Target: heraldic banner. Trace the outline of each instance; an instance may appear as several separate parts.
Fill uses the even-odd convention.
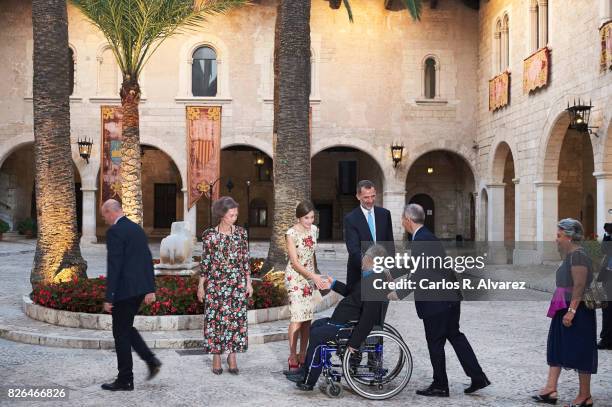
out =
[[[120,172],[121,160],[122,130],[122,118],[123,114],[121,106],[101,106],[101,129],[102,133],[101,160],[102,165],[100,179],[100,198],[102,203],[109,199],[115,199],[121,202],[121,176]]]
[[[602,72],[612,68],[612,20],[601,27],[600,31],[601,41],[601,52],[600,63]]]
[[[215,182],[220,178],[220,149],[221,127],[221,106],[186,106],[187,120],[187,150],[189,201],[188,207],[192,208],[203,195],[213,200],[219,197],[219,182]],[[210,184],[214,184],[211,192]]]
[[[546,86],[548,84],[548,80],[550,61],[550,53],[548,48],[542,48],[524,60],[523,81],[523,89],[525,94],[538,88]]]
[[[489,110],[494,111],[504,106],[506,106],[509,102],[509,95],[510,87],[509,89],[510,76],[508,72],[504,72],[489,80]]]

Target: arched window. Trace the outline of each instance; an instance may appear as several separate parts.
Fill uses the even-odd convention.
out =
[[[533,52],[548,45],[548,0],[531,0],[530,10],[531,30],[531,51]]]
[[[509,57],[510,53],[509,40],[510,36],[509,35],[509,17],[506,13],[503,18],[501,39],[502,43],[502,65],[500,71],[506,71],[509,67]]]
[[[425,60],[424,73],[424,94],[425,98],[430,99],[434,99],[436,95],[436,72],[437,68],[435,59],[432,57],[430,57]]]
[[[72,95],[74,94],[75,82],[75,67],[76,63],[73,49],[69,47],[68,49],[69,67],[69,94]]]
[[[114,95],[112,96],[119,95],[119,85],[118,80],[119,72],[117,63],[114,54],[111,49],[107,46],[98,58],[99,65],[98,86],[98,94],[106,96]]]
[[[494,72],[497,73],[501,72],[502,68],[502,39],[501,41],[502,26],[501,19],[498,19],[496,22],[494,37]]]
[[[249,205],[250,217],[249,221],[251,227],[267,227],[268,213],[267,205],[266,201],[260,198],[256,198],[251,201]]]
[[[216,96],[217,92],[217,56],[215,51],[211,47],[205,46],[197,48],[192,57],[192,96]]]

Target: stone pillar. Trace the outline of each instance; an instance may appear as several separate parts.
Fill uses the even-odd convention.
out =
[[[82,195],[82,233],[80,243],[85,244],[97,243],[96,230],[96,197],[95,193],[98,188],[92,187],[87,188],[85,187],[81,187]]]
[[[521,205],[520,196],[520,178],[515,178],[511,180],[515,186],[515,201],[514,210],[515,214],[514,225],[515,234],[514,238],[517,243],[520,239],[520,222],[521,218],[520,214],[521,212],[520,207],[521,209],[520,203]]]
[[[501,36],[501,32],[496,31],[494,35],[494,52],[496,57],[494,69],[496,75],[497,74],[503,71],[502,62],[502,51]]]
[[[560,181],[557,180],[553,181],[535,181],[536,193],[536,238],[541,260],[558,260],[559,256],[554,243],[556,237],[558,218],[558,189]]]
[[[609,0],[599,0],[599,26],[597,27],[600,27],[607,22],[611,20],[612,20],[612,2]]]
[[[401,223],[401,219],[406,200],[406,192],[402,190],[398,191],[385,190],[383,193],[383,206],[391,212],[392,223],[393,227],[393,235],[395,241],[402,241],[404,234],[404,230]]]
[[[488,206],[487,215],[488,217],[487,221],[488,225],[488,242],[504,242],[504,199],[505,183],[500,183],[498,184],[490,184],[486,185],[488,193]]]
[[[501,51],[502,49],[501,58],[501,67],[500,71],[502,72],[508,69],[509,67],[509,27],[505,25],[502,26],[501,41]]]
[[[603,226],[605,222],[612,222],[612,172],[594,172],[593,175],[596,179],[597,186],[596,187],[597,192],[596,211],[596,232],[599,241],[602,238],[604,233]]]
[[[538,0],[538,16],[539,20],[538,29],[539,47],[542,48],[546,46],[548,42],[548,13],[547,9],[548,5],[548,0]]]
[[[192,235],[196,240],[197,224],[197,205],[194,205],[190,210],[189,205],[189,194],[187,188],[183,188],[182,191],[184,194],[184,200],[183,198],[184,206],[184,215],[183,217],[184,221],[189,223]]]
[[[537,0],[531,0],[529,9],[530,27],[530,51],[533,52],[537,50],[538,48],[539,33],[538,30],[538,9]]]

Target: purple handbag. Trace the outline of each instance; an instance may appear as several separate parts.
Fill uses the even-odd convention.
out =
[[[566,293],[571,293],[572,289],[567,287],[557,287],[554,293],[547,313],[547,317],[553,318],[557,312],[562,309],[568,308],[567,302],[565,298]]]

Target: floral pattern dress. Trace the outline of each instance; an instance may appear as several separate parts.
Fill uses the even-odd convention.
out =
[[[204,325],[203,332],[205,353],[216,354],[239,352],[246,352],[248,345],[247,310],[246,280],[247,275],[250,271],[246,229],[236,226],[232,234],[222,234],[215,228],[209,228],[202,234],[203,249],[200,267],[200,275],[206,278],[204,306]]]
[[[289,260],[285,274],[285,284],[288,294],[291,322],[300,322],[313,320],[314,315],[314,310],[313,293],[314,285],[295,270],[294,270]],[[290,236],[295,244],[298,260],[308,271],[315,272],[315,262],[314,258],[318,234],[318,230],[316,226],[312,225],[310,230],[305,232],[300,232],[295,227],[291,227],[285,234]]]

